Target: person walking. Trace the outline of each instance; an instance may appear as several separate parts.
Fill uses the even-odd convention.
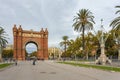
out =
[[[15,60],[15,64],[17,67],[17,60]]]
[[[33,64],[34,66],[37,59],[35,57],[33,60]]]

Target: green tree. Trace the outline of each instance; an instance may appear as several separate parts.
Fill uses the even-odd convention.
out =
[[[9,50],[3,50],[2,55],[3,58],[13,58],[13,50],[11,49]]]
[[[114,42],[114,46],[116,46],[116,47],[118,51],[117,50],[118,58],[119,60],[120,58],[120,30],[117,30],[113,29],[112,28],[111,33],[113,37]]]
[[[110,26],[114,27],[113,28],[113,30],[115,30],[114,34],[115,32],[116,43],[118,44],[118,48],[119,58],[120,59],[120,6],[115,6],[115,8],[119,8],[118,12],[117,10],[115,14],[119,14],[118,18],[117,16],[111,23]]]
[[[64,36],[62,37],[63,41],[61,43],[60,41],[60,46],[64,46],[64,55],[66,58],[66,54],[65,56],[66,52],[68,43],[69,45],[68,36]]]
[[[94,19],[93,21],[94,17],[91,11],[87,9],[82,9],[78,12],[80,13],[77,13],[77,17],[76,15],[73,21],[75,21],[73,25],[75,31],[80,32],[82,32],[82,37],[83,41],[82,39],[83,43],[83,52],[84,54],[85,46],[85,42],[84,38],[85,30],[93,29],[93,24],[95,24]]]
[[[88,56],[90,55],[92,54],[90,54],[92,49],[94,49],[94,47],[93,42],[94,44],[93,39],[94,35],[90,32],[86,35],[85,34],[85,39],[86,43],[85,41],[86,49],[85,47],[86,54],[86,58],[88,61]]]
[[[72,54],[75,52],[74,48],[76,47],[73,47],[75,42],[75,41],[71,39],[70,41],[69,39],[69,43],[66,53],[67,58],[68,57],[73,57],[71,56],[75,54]]]
[[[80,53],[82,52],[80,49],[82,42],[81,36],[80,39],[78,36],[75,40],[71,40],[69,41],[69,45],[67,49],[67,52],[68,56],[72,57],[73,59],[73,56],[76,60],[76,57],[83,57],[80,55],[84,55]]]
[[[37,57],[37,51],[35,51],[31,53],[30,56],[31,57]]]
[[[7,39],[6,34],[6,33],[2,27],[0,27],[0,46],[5,47],[6,44],[8,43],[6,39]]]
[[[1,57],[3,56],[1,56],[3,48],[4,48],[7,43],[8,43],[6,39],[8,39],[6,37],[6,33],[2,27],[0,27],[0,62],[2,58]]]

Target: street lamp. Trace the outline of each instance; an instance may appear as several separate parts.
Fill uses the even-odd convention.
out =
[[[101,33],[99,37],[98,38],[100,44],[101,52],[100,57],[97,59],[95,63],[105,65],[107,63],[111,63],[111,59],[110,61],[107,56],[105,54],[105,43],[109,35],[108,33],[106,37],[103,31],[104,27],[103,29],[102,21],[103,21],[101,18]]]

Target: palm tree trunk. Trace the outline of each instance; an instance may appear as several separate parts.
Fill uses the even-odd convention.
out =
[[[83,35],[82,36],[83,40],[82,38],[83,42],[83,54],[85,54],[85,45],[84,36],[84,32],[85,30],[84,25],[82,25],[83,29]]]
[[[65,42],[65,54],[64,55],[66,59],[66,40]]]
[[[120,60],[120,48],[119,46],[118,53],[118,60]]]
[[[120,34],[118,37],[118,58],[120,61]]]
[[[2,48],[0,44],[0,63],[2,60]]]

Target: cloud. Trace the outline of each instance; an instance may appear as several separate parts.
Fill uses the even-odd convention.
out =
[[[73,19],[76,14],[80,9],[85,8],[89,9],[94,15],[96,24],[93,26],[97,29],[100,29],[97,27],[100,27],[100,19],[103,18],[104,20],[103,24],[106,29],[108,28],[110,29],[109,25],[112,19],[113,20],[115,18],[115,14],[116,9],[114,8],[115,6],[120,4],[120,1],[118,0],[96,0],[33,0],[17,0],[19,1],[13,0],[0,0],[0,26],[2,26],[6,29],[5,30],[9,35],[8,37],[10,38],[9,43],[12,44],[13,42],[12,29],[14,24],[18,24],[17,25],[21,24],[23,28],[24,29],[31,30],[29,29],[34,29],[34,31],[40,31],[41,28],[48,28],[49,32],[49,46],[56,45],[58,46],[60,41],[62,40],[62,36],[66,35],[69,36],[70,40],[72,37],[73,39],[77,37],[79,34],[73,31],[72,25],[73,23]],[[106,5],[103,5],[104,4]]]

